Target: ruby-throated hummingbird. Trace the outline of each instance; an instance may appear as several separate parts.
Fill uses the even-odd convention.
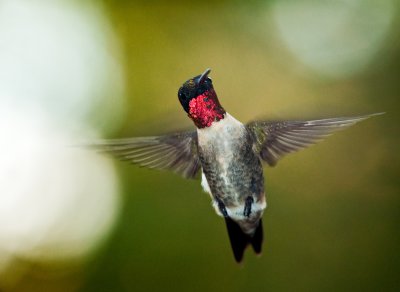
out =
[[[181,86],[178,92],[179,101],[187,114],[197,127],[195,131],[177,133],[163,136],[141,137],[113,140],[107,140],[94,143],[95,148],[108,152],[142,166],[159,169],[171,169],[186,178],[195,178],[197,173],[202,172],[202,188],[210,194],[216,213],[225,219],[230,241],[236,261],[241,262],[246,246],[251,245],[257,254],[261,253],[263,237],[262,220],[263,212],[267,205],[265,194],[262,161],[273,167],[281,157],[289,153],[297,151],[315,143],[333,132],[343,129],[376,114],[352,117],[345,117],[303,121],[254,121],[244,125],[226,112],[219,102],[207,69],[204,73],[188,80]]]

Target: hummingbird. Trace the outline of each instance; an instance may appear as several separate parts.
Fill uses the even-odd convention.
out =
[[[158,136],[138,137],[98,141],[92,144],[98,150],[110,153],[121,159],[152,169],[169,169],[186,178],[196,178],[201,171],[201,185],[211,198],[212,205],[218,215],[224,218],[234,257],[237,262],[241,262],[247,246],[251,246],[256,254],[261,254],[263,239],[262,215],[267,206],[263,172],[263,163],[273,167],[285,155],[307,147],[321,140],[336,131],[343,129],[377,114],[370,115],[309,120],[277,121],[255,121],[245,124],[236,119],[225,110],[220,103],[209,75],[211,70],[207,68],[203,73],[187,80],[178,90],[178,99],[183,109],[196,126],[196,130]]]

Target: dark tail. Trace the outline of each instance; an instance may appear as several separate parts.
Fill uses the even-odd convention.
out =
[[[225,217],[225,220],[232,249],[233,251],[236,262],[241,262],[243,258],[244,251],[249,244],[251,244],[254,251],[258,254],[260,254],[262,249],[263,234],[262,222],[260,218],[257,228],[253,236],[251,236],[243,232],[239,225],[229,217]]]

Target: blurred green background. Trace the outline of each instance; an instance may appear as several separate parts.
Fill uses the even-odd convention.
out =
[[[30,263],[31,270],[42,270],[44,273],[29,273],[11,291],[298,291],[398,291],[400,287],[400,159],[399,148],[400,98],[400,7],[398,1],[311,1],[128,1],[104,0],[100,6],[111,22],[121,52],[120,59],[124,73],[126,107],[112,127],[98,123],[98,129],[104,138],[110,138],[161,134],[193,127],[177,100],[177,90],[184,81],[210,67],[212,79],[221,103],[230,114],[243,122],[259,119],[306,119],[363,114],[385,111],[385,115],[372,118],[336,134],[315,146],[284,158],[275,168],[265,167],[268,207],[264,215],[265,244],[262,257],[258,258],[249,250],[245,255],[244,264],[239,266],[234,262],[223,220],[214,214],[208,195],[202,192],[199,180],[185,180],[173,173],[149,170],[116,161],[115,166],[121,182],[122,209],[114,228],[98,249],[82,262],[52,263]],[[107,107],[92,114],[92,121],[101,121],[107,113]]]

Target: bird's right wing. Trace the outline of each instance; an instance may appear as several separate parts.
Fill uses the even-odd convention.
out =
[[[276,165],[277,161],[287,154],[303,149],[319,141],[335,132],[348,127],[358,122],[366,119],[372,116],[383,114],[380,113],[362,116],[333,118],[304,121],[257,121],[249,123],[247,126],[253,137],[259,156],[271,166]]]
[[[198,155],[197,138],[197,132],[193,131],[160,136],[140,137],[136,137],[123,139],[103,140],[90,143],[89,147],[96,149],[100,151],[109,153],[119,158],[144,167],[159,169],[169,169],[181,175],[186,178],[194,178],[201,167]]]

